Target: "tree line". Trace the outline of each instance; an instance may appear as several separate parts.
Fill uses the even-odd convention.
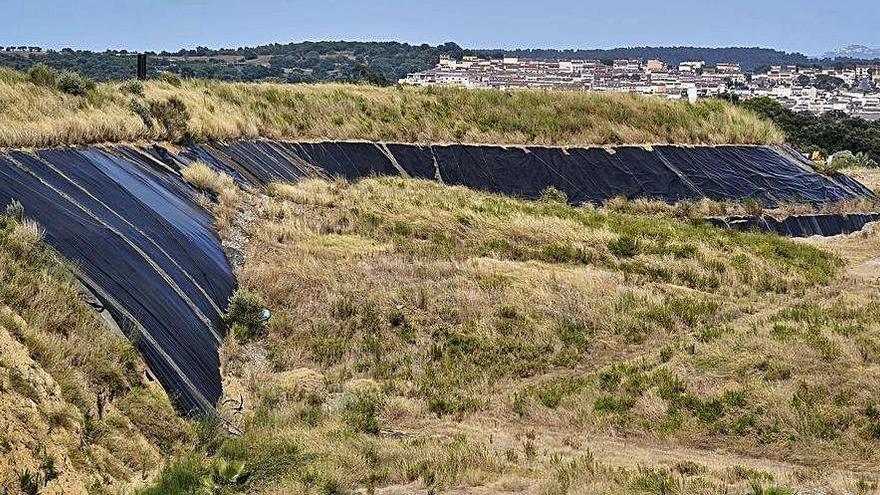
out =
[[[765,97],[745,100],[737,103],[772,121],[785,132],[789,143],[808,155],[817,150],[823,155],[828,156],[841,151],[849,151],[856,154],[863,153],[873,161],[880,162],[880,121],[869,121],[862,118],[851,116],[841,111],[832,111],[817,115],[807,112],[795,112],[786,108],[778,101]]]

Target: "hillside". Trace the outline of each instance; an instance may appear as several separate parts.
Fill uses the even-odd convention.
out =
[[[738,63],[747,71],[770,65],[805,65],[819,63],[852,62],[852,59],[815,60],[798,53],[789,53],[767,48],[743,47],[714,48],[694,47],[626,47],[607,49],[522,49],[504,50],[463,48],[451,42],[435,46],[425,44],[417,45],[395,42],[308,41],[282,44],[277,43],[252,47],[214,49],[205,47],[168,52],[151,53],[151,73],[155,76],[160,71],[169,71],[182,76],[244,82],[266,81],[281,82],[337,82],[363,79],[368,72],[383,80],[393,82],[411,72],[423,71],[437,64],[441,54],[457,58],[469,54],[492,57],[515,56],[542,59],[577,58],[607,60],[621,58],[661,59],[672,65],[691,60],[703,60],[711,65],[719,62]],[[129,79],[135,71],[135,55],[124,51],[109,50],[104,52],[66,49],[59,51],[36,53],[0,51],[0,66],[25,71],[37,62],[45,63],[59,70],[75,70],[100,81]]]
[[[629,143],[754,144],[780,143],[784,137],[778,129],[750,112],[717,100],[706,100],[691,104],[628,94],[523,91],[507,92],[487,90],[473,91],[445,88],[378,87],[361,85],[297,85],[226,83],[168,77],[161,81],[92,84],[71,73],[60,75],[43,67],[29,75],[0,69],[0,147],[23,147],[147,140],[230,140],[246,138],[361,140],[429,143],[458,142],[509,144],[594,145]]]
[[[0,490],[4,493],[116,493],[130,482],[136,482],[154,472],[168,456],[176,453],[189,434],[189,426],[177,416],[164,392],[146,379],[143,362],[126,338],[112,334],[77,293],[69,267],[40,243],[40,228],[30,221],[21,222],[0,214]]]
[[[224,390],[232,403],[222,414],[242,430],[241,436],[220,438],[211,450],[173,462],[153,491],[186,490],[181,473],[204,473],[209,463],[233,463],[245,474],[230,486],[251,493],[346,493],[364,489],[378,493],[745,493],[783,493],[823,486],[833,493],[872,493],[878,480],[876,443],[880,434],[877,349],[880,344],[875,283],[864,261],[880,244],[877,233],[827,244],[847,256],[767,235],[729,232],[679,220],[565,206],[550,194],[544,201],[530,202],[417,180],[378,178],[351,183],[314,180],[270,186],[270,198],[243,197],[237,207],[254,221],[236,227],[249,238],[239,276],[244,290],[234,299],[233,330],[223,349]],[[223,193],[230,183],[196,170],[183,172],[195,184]],[[265,334],[252,313],[265,304],[274,313]],[[217,213],[230,214],[225,199]]]

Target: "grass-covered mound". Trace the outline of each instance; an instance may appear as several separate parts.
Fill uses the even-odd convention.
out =
[[[231,140],[245,138],[366,140],[434,143],[451,142],[510,144],[593,145],[633,143],[752,144],[780,143],[784,137],[776,127],[747,111],[714,99],[691,104],[629,94],[529,91],[464,90],[448,88],[379,87],[335,84],[308,85],[227,83],[199,80],[181,80],[171,75],[160,81],[94,84],[69,73],[59,75],[40,65],[27,74],[0,68],[0,146],[20,147],[144,140]]]
[[[131,343],[121,336],[114,335],[79,297],[69,268],[56,259],[56,255],[42,245],[40,228],[29,221],[22,222],[0,214],[0,492],[10,493],[117,493],[124,484],[141,479],[157,469],[187,436],[188,425],[177,416],[164,392],[146,380],[144,366]]]
[[[218,438],[207,449],[209,460],[187,458],[171,466],[157,493],[216,469],[216,462],[233,463],[242,470],[232,489],[260,493],[344,493],[366,488],[381,493],[428,493],[450,491],[553,493],[725,493],[815,484],[870,489],[880,427],[876,350],[880,344],[876,295],[870,291],[842,293],[842,259],[817,248],[768,235],[724,231],[685,221],[565,206],[553,193],[536,203],[418,180],[375,178],[354,183],[313,181],[272,185],[269,199],[244,201],[254,217],[240,278],[243,290],[234,300],[233,332],[224,349],[224,388],[232,403],[222,413],[242,429],[241,437]],[[265,305],[274,313],[265,333],[260,327],[257,311]]]

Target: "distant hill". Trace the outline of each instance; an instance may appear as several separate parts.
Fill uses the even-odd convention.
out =
[[[151,53],[150,68],[152,76],[164,70],[188,77],[233,81],[315,82],[365,80],[378,85],[391,83],[411,72],[421,71],[436,65],[441,55],[457,58],[467,54],[486,56],[513,56],[542,59],[576,58],[605,60],[619,58],[660,59],[674,65],[687,60],[703,60],[710,64],[725,62],[739,63],[746,71],[769,65],[793,65],[845,63],[852,62],[842,52],[833,60],[816,60],[799,53],[789,53],[773,49],[752,47],[711,48],[695,47],[636,47],[605,49],[519,49],[507,50],[467,49],[451,42],[435,46],[392,42],[311,41],[248,47],[216,49],[204,47],[168,52]],[[38,52],[18,51],[0,51],[0,66],[26,71],[38,61],[60,70],[74,70],[99,81],[129,79],[135,72],[135,58],[133,53],[115,50],[102,52],[66,49],[59,51]]]
[[[568,50],[546,49],[498,50],[477,50],[478,54],[486,56],[501,54],[526,58],[547,59],[566,59],[570,58],[587,59],[618,59],[622,58],[659,59],[673,66],[683,61],[702,60],[711,65],[721,62],[739,63],[744,70],[753,70],[764,65],[805,65],[817,62],[800,53],[789,53],[769,48],[747,47],[713,48],[680,46],[679,47],[633,47],[606,49],[588,49]]]
[[[880,59],[880,48],[872,48],[862,45],[857,45],[853,44],[842,47],[824,54],[824,57],[828,59],[844,59],[867,60],[875,60]]]

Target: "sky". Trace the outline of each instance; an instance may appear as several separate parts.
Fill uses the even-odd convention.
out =
[[[271,0],[0,0],[0,12],[5,19],[0,34],[0,45],[32,45],[58,49],[65,47],[97,50],[114,49],[169,51],[200,46],[215,48],[310,40],[391,40],[434,45],[451,40],[466,48],[609,48],[621,46],[758,46],[818,55],[843,45],[860,44],[880,49],[880,8],[875,0],[742,0],[718,2],[713,0],[517,0],[379,1],[323,0],[293,1]]]

